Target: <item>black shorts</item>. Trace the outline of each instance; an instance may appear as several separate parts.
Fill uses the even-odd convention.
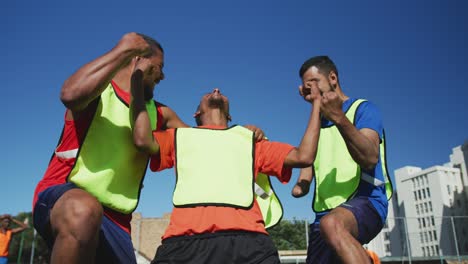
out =
[[[383,224],[380,216],[377,211],[367,197],[356,197],[339,206],[352,212],[358,224],[358,232],[359,232],[357,240],[362,244],[366,244],[372,240],[380,232],[383,227]],[[320,224],[316,222],[310,225],[309,238],[309,244],[307,252],[307,264],[317,264],[336,263],[340,263],[336,254],[330,246],[325,242],[320,233]]]
[[[197,264],[211,264],[209,263],[218,264],[275,264],[280,263],[278,252],[271,239],[268,235],[254,232],[233,231],[231,232],[221,232],[187,236],[181,236],[169,238],[162,241],[162,245],[158,247],[156,255],[151,264],[184,264],[188,263]]]
[[[106,216],[104,215],[101,223],[98,248],[96,250],[96,256],[95,263],[109,263],[136,264],[136,259],[130,235]],[[78,187],[72,183],[63,184],[52,186],[41,192],[35,205],[33,216],[34,227],[46,242],[51,250],[55,241],[55,237],[52,233],[50,225],[50,213],[57,200],[66,192],[70,190]]]

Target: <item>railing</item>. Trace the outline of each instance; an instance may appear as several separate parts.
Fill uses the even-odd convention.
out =
[[[434,260],[440,260],[440,263],[447,263],[447,261],[460,263],[468,261],[468,216],[435,216],[428,214],[418,217],[402,217],[388,218],[384,227],[380,233],[365,247],[377,253],[383,262],[391,262],[396,261],[410,263],[417,261]],[[282,257],[282,263],[303,263],[304,253],[307,248],[308,242],[308,236],[307,236],[309,220],[302,220],[295,219],[291,220],[283,220],[279,226],[269,230],[280,252],[290,252]],[[300,234],[289,232],[282,232],[281,228],[287,228],[288,225],[295,227],[295,232],[299,232]],[[287,244],[288,239],[296,241],[295,245]],[[284,237],[285,233],[292,237]],[[298,237],[303,239],[297,243]],[[293,254],[295,250],[298,254]]]

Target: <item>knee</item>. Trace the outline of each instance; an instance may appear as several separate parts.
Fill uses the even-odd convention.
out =
[[[65,199],[56,204],[52,210],[51,220],[52,228],[59,234],[63,234],[65,233],[70,234],[76,237],[81,237],[85,239],[95,236],[99,230],[103,215],[103,209],[101,204],[90,194],[78,196],[76,195],[69,197],[64,197]]]
[[[86,225],[89,226],[100,226],[103,214],[103,209],[101,204],[93,197],[88,197],[85,199],[72,201],[69,205],[69,212],[68,217],[69,217],[68,221],[73,224],[80,226]]]
[[[323,238],[329,243],[333,245],[338,241],[344,230],[344,225],[342,221],[336,216],[334,214],[330,214],[325,216],[320,220],[320,232]]]

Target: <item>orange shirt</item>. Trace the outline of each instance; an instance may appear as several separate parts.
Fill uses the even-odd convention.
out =
[[[8,229],[5,233],[1,232],[0,233],[0,257],[7,257],[9,253],[9,251],[8,253],[10,241],[11,241],[12,231]]]
[[[173,208],[169,225],[162,239],[176,236],[218,232],[219,231],[241,230],[267,234],[260,208],[255,200],[253,206],[247,210],[230,207],[210,206],[201,206],[190,208]],[[266,140],[255,143],[255,175],[259,172],[276,176],[283,183],[289,182],[292,172],[292,168],[283,167],[284,160],[288,154],[294,147],[287,144],[276,142],[264,141]],[[160,145],[160,154],[151,157],[150,167],[152,171],[160,171],[165,169],[175,167],[174,129],[163,131],[154,131],[153,135]],[[220,129],[224,129],[224,127],[210,126],[202,126],[203,128]]]

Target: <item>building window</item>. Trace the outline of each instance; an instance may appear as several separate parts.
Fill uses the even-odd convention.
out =
[[[414,198],[417,202],[418,199],[417,198],[417,193],[418,192],[414,191]]]
[[[424,246],[422,249],[423,252],[423,256],[426,256],[426,252]]]
[[[435,226],[434,216],[431,216],[432,227],[433,226]]]
[[[425,189],[422,189],[423,197],[424,200],[426,198],[426,194]]]
[[[429,232],[429,241],[433,241],[433,237],[432,232],[429,231],[428,234]]]
[[[419,181],[419,177],[417,177],[416,180],[416,185],[418,188],[420,184]]]
[[[426,188],[426,190],[428,198],[430,198],[431,197],[429,188]]]
[[[418,215],[419,213],[419,205],[416,205],[416,211]]]
[[[435,240],[437,240],[437,234],[435,230],[433,231],[434,239]],[[439,251],[437,248],[437,253]]]
[[[391,252],[390,248],[390,244],[387,244],[385,247],[386,252],[390,253]]]
[[[435,246],[437,254],[438,256],[439,254],[439,246],[436,244]]]
[[[384,232],[384,236],[385,240],[389,240],[389,232]]]
[[[425,212],[427,213],[428,212],[428,208],[427,203],[424,203]]]
[[[432,212],[433,211],[432,206],[432,202],[430,201],[428,202],[429,206],[429,211]]]
[[[425,219],[423,217],[422,219],[422,226],[425,227],[426,227]]]
[[[418,198],[421,199],[421,190],[418,190]]]
[[[419,228],[421,228],[421,220],[422,219],[418,218]]]
[[[423,234],[421,231],[420,236],[420,242],[423,243],[424,242],[423,239]]]
[[[450,195],[451,194],[451,190],[450,185],[447,185],[448,194]]]

